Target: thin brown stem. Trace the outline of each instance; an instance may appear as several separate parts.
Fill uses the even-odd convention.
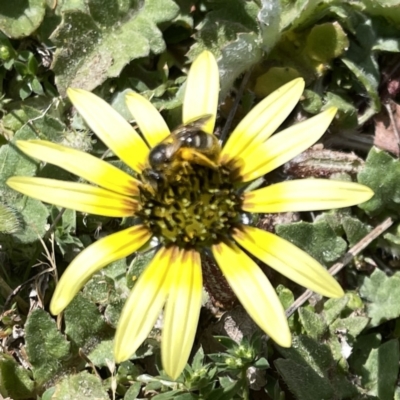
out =
[[[330,274],[334,276],[345,266],[350,263],[350,261],[370,244],[374,240],[378,237],[390,227],[394,222],[391,218],[387,218],[387,219],[376,227],[348,251],[343,257],[341,261],[333,265],[329,270]],[[312,296],[313,292],[310,290],[306,290],[286,311],[286,316],[289,317]]]

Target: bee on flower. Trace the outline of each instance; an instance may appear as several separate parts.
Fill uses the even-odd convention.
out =
[[[180,375],[190,355],[200,313],[203,281],[201,257],[207,252],[212,255],[235,294],[254,321],[280,346],[291,346],[291,336],[284,310],[271,283],[248,253],[299,284],[327,297],[342,297],[343,290],[334,278],[313,258],[289,242],[273,234],[247,224],[246,214],[320,210],[351,206],[367,201],[374,194],[369,188],[356,183],[321,179],[306,179],[281,182],[243,193],[244,185],[274,170],[315,143],[325,133],[337,110],[332,107],[311,118],[272,135],[295,107],[304,89],[304,80],[299,78],[287,83],[256,105],[233,131],[222,147],[213,133],[216,119],[219,89],[219,75],[216,60],[210,52],[204,51],[194,62],[188,75],[183,106],[182,126],[171,133],[163,118],[149,101],[137,93],[127,94],[126,102],[140,130],[142,136],[107,103],[92,93],[79,89],[68,89],[68,96],[91,129],[119,158],[136,172],[137,176],[133,177],[112,165],[89,154],[46,141],[36,140],[18,141],[17,146],[29,156],[59,166],[93,184],[88,184],[33,177],[12,177],[7,182],[10,187],[24,194],[49,203],[83,212],[112,217],[137,216],[138,224],[98,240],[80,253],[61,276],[49,308],[54,315],[61,313],[93,274],[112,262],[131,255],[155,237],[159,244],[157,252],[136,283],[124,306],[116,331],[114,353],[117,363],[129,359],[147,337],[164,307],[164,324],[161,343],[162,364],[167,374],[174,380]]]

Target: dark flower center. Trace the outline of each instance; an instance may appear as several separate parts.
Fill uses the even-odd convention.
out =
[[[224,238],[230,237],[232,230],[240,224],[242,215],[241,208],[242,200],[230,177],[230,171],[225,167],[212,168],[184,161],[160,172],[147,168],[142,175],[142,184],[140,188],[140,209],[137,214],[164,246],[175,245],[181,248],[200,250],[205,247],[209,247],[219,242]]]

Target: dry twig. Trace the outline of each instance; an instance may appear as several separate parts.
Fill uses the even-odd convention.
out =
[[[376,227],[368,234],[349,250],[343,257],[341,261],[333,265],[329,270],[330,274],[334,276],[345,266],[350,263],[350,261],[370,244],[374,240],[378,237],[385,231],[393,224],[393,220],[391,218],[387,218],[386,220]],[[286,311],[286,316],[289,317],[312,296],[313,292],[310,290],[306,290]]]

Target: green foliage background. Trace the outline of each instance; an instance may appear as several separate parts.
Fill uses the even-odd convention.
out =
[[[396,126],[396,114],[388,111],[400,101],[400,0],[248,0],[16,0],[0,2],[0,387],[0,397],[15,399],[180,399],[296,399],[300,400],[343,399],[399,399],[400,276],[398,258],[400,251],[400,161],[385,151],[390,146],[373,147],[377,117],[390,113]],[[249,75],[234,123],[241,119],[255,103],[289,80],[302,75],[306,81],[306,91],[289,120],[289,124],[333,106],[339,107],[338,115],[322,142],[326,149],[310,149],[268,179],[320,176],[359,181],[375,190],[375,197],[357,208],[291,216],[262,216],[259,224],[267,223],[280,235],[305,250],[328,268],[388,216],[395,223],[347,266],[338,277],[347,294],[343,299],[329,300],[314,297],[288,320],[295,340],[291,349],[283,349],[267,341],[255,330],[237,342],[225,335],[212,338],[216,317],[200,328],[191,363],[177,382],[171,382],[161,371],[157,328],[132,359],[117,366],[113,360],[112,342],[120,311],[134,281],[147,264],[152,254],[140,254],[114,263],[92,278],[58,321],[47,312],[57,273],[61,274],[76,254],[95,240],[120,228],[121,221],[63,210],[17,194],[4,184],[13,175],[50,177],[67,180],[76,179],[57,167],[41,164],[18,151],[14,144],[18,139],[45,139],[102,156],[106,150],[71,108],[65,93],[69,86],[91,90],[112,104],[128,120],[132,119],[124,104],[124,95],[132,89],[151,99],[172,128],[180,123],[183,84],[190,64],[203,49],[211,50],[218,59],[221,81],[219,128],[224,125],[245,72]],[[274,273],[268,272],[286,308],[301,294],[301,289]],[[399,142],[388,127],[385,140]],[[106,153],[106,159],[122,168],[126,167]]]

